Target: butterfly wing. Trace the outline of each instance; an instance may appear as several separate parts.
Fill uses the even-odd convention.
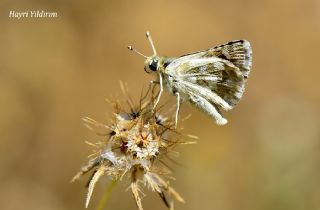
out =
[[[225,110],[231,110],[239,101],[243,94],[246,81],[249,75],[252,63],[252,50],[249,42],[244,40],[237,40],[206,50],[182,56],[174,60],[165,68],[164,72],[170,78],[166,82],[178,92],[180,93],[192,103],[202,110],[221,121],[223,119],[219,111],[220,107]],[[212,112],[212,110],[216,110],[215,114],[208,113],[208,111]]]

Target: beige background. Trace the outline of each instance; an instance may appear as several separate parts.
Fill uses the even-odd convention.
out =
[[[186,204],[177,204],[175,209],[264,210],[285,210],[320,209],[319,154],[319,114],[320,96],[319,92],[320,4],[318,0],[222,1],[103,1],[8,1],[0,2],[0,180],[0,209],[57,210],[84,209],[85,179],[70,185],[69,180],[87,160],[86,156],[91,153],[91,148],[84,144],[85,140],[101,140],[83,126],[81,117],[88,116],[106,123],[113,109],[104,100],[110,95],[120,96],[119,80],[127,81],[133,98],[138,100],[142,86],[153,78],[143,71],[143,60],[139,56],[131,54],[125,47],[130,44],[149,55],[151,51],[144,34],[146,30],[150,30],[159,54],[173,56],[204,49],[235,39],[248,39],[253,45],[253,67],[243,99],[235,109],[225,114],[230,123],[223,127],[216,126],[210,118],[188,105],[183,105],[182,116],[192,113],[192,118],[180,124],[189,132],[200,137],[198,145],[180,147],[179,165],[172,165],[177,181],[172,183],[186,200]],[[114,190],[106,209],[136,209],[130,191],[125,191],[128,183],[123,183]],[[58,19],[9,19],[9,10],[21,11],[44,10],[58,13]],[[147,196],[143,200],[145,209],[167,209],[158,197],[145,190]],[[89,209],[95,209],[108,178],[98,183]]]

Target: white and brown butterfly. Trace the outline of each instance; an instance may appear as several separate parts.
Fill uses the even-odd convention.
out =
[[[220,109],[227,111],[231,109],[238,103],[242,96],[245,88],[245,84],[250,72],[252,64],[252,50],[249,42],[245,40],[236,40],[209,49],[188,54],[173,58],[158,56],[149,32],[146,35],[149,41],[153,51],[153,55],[148,57],[139,52],[130,46],[127,48],[141,55],[145,58],[145,70],[146,72],[155,74],[157,79],[151,83],[160,85],[160,91],[155,102],[154,108],[156,107],[163,91],[165,89],[177,96],[176,125],[177,125],[179,109],[181,101],[187,101],[207,114],[215,119],[218,125],[223,125],[228,122],[221,114]]]

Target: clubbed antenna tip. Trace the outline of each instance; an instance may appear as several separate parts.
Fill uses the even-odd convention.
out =
[[[128,46],[127,48],[132,51],[144,57],[145,58],[146,58],[148,57],[138,51],[134,48],[132,46]]]

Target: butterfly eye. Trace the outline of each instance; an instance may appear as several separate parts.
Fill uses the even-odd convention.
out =
[[[147,73],[151,73],[152,72],[148,69],[150,68],[144,67],[144,71]]]
[[[149,65],[150,70],[155,71],[157,70],[158,64],[158,60],[152,60]]]

